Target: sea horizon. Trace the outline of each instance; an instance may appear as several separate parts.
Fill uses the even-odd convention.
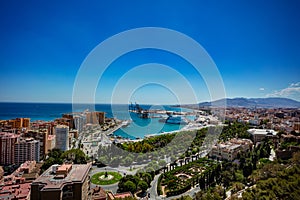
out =
[[[41,120],[46,121],[53,121],[58,118],[61,118],[63,114],[74,112],[81,112],[87,109],[92,110],[105,112],[106,117],[110,118],[114,117],[121,120],[130,120],[133,122],[129,126],[121,128],[115,131],[114,135],[132,139],[139,138],[143,138],[149,134],[158,134],[162,132],[167,132],[179,130],[183,127],[183,125],[171,124],[167,124],[159,122],[158,118],[144,119],[139,118],[135,113],[128,114],[129,104],[77,104],[81,106],[75,108],[79,110],[73,110],[73,103],[27,103],[29,102],[24,103],[0,102],[0,120],[6,120],[18,118],[29,118],[33,121]],[[176,111],[186,111],[191,109],[187,109],[178,107],[173,107],[169,105],[161,105],[165,110]],[[146,109],[150,109],[151,105],[145,105],[139,104]],[[112,105],[115,105],[114,110],[114,114],[112,111]]]

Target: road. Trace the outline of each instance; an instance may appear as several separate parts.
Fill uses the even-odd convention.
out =
[[[153,181],[151,182],[151,186],[149,190],[150,195],[150,199],[156,199],[154,200],[158,199],[162,199],[161,197],[157,195],[157,187],[158,179],[161,174],[161,173],[155,176]]]
[[[179,197],[184,196],[188,195],[192,197],[194,196],[194,194],[200,191],[200,189],[199,187],[195,187],[184,193],[176,196],[168,197],[159,196],[157,193],[157,187],[158,179],[161,174],[159,174],[155,176],[153,181],[151,182],[151,186],[148,192],[150,193],[150,199],[153,200],[163,200],[161,199],[171,200],[177,198],[181,198]]]
[[[155,176],[153,181],[151,182],[151,186],[148,192],[150,193],[150,199],[156,200],[165,199],[172,200],[170,199],[181,198],[179,197],[188,195],[192,197],[194,196],[194,194],[200,191],[200,189],[199,187],[195,187],[184,193],[176,196],[168,197],[159,196],[157,193],[157,185],[159,176],[163,173],[161,173]],[[207,152],[204,151],[200,153],[200,157],[205,157],[206,154],[207,156]],[[183,164],[184,165],[185,165],[184,161]]]
[[[84,145],[83,151],[87,154],[96,156],[98,152],[97,151],[99,147],[99,145],[104,146],[111,144],[110,138],[106,135],[112,132],[116,129],[120,128],[120,125],[119,125],[112,130],[110,130],[103,132],[99,130],[95,130],[89,131],[93,133],[89,135],[85,135],[85,137],[83,133],[80,137],[81,140]],[[196,192],[200,191],[199,187],[193,188],[190,190],[182,194],[177,196],[167,197],[159,196],[157,193],[157,185],[158,179],[161,174],[155,176],[153,181],[151,183],[151,187],[149,188],[150,198],[151,199],[171,199],[178,198],[182,196],[189,195],[192,197]],[[122,174],[122,176],[129,174],[134,175],[137,171],[138,169],[139,168],[147,166],[145,165],[138,165],[133,167],[137,168],[137,169],[133,170],[129,170],[129,168],[123,167],[114,168],[110,167],[96,168],[98,167],[93,166],[91,171],[89,172],[90,176],[98,172],[109,171],[113,171],[118,172]],[[115,184],[109,185],[100,185],[103,189],[112,191],[115,194],[118,188],[118,183]],[[204,157],[208,153],[205,151],[200,152],[200,157]],[[91,141],[97,141],[98,145],[92,145]],[[91,183],[91,188],[96,187],[96,185]],[[78,139],[75,144],[78,145]],[[183,165],[185,164],[183,161]]]

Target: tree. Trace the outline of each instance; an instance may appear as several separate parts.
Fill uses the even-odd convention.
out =
[[[118,167],[120,163],[120,158],[119,157],[116,157],[112,158],[109,164],[111,167]]]
[[[49,150],[49,151],[47,156],[50,157],[57,158],[61,157],[61,156],[63,152],[64,151],[62,151],[59,149],[53,148],[55,149]]]
[[[300,166],[300,152],[295,152],[293,155],[292,159],[291,160],[293,164]]]
[[[235,193],[243,189],[244,188],[244,184],[243,184],[239,182],[235,182],[232,187],[232,192]]]
[[[61,156],[62,159],[69,161],[71,161],[75,164],[86,164],[87,162],[87,158],[84,152],[80,149],[71,149],[69,150],[64,152]]]
[[[133,161],[134,160],[130,157],[126,157],[122,162],[123,165],[127,167],[131,165]]]
[[[224,173],[223,171],[221,175],[222,179],[222,182],[225,188],[228,188],[229,187],[232,180],[233,180],[232,175],[233,174],[229,171],[224,171]]]
[[[141,176],[142,179],[147,182],[148,185],[150,185],[150,184],[153,179],[153,178],[150,173],[143,173]]]
[[[145,156],[144,155],[140,153],[137,157],[136,160],[138,163],[142,163],[145,158]]]
[[[251,175],[252,171],[253,167],[252,169],[252,164],[251,163],[247,163],[247,165],[245,165],[243,169],[243,173],[244,177],[249,177],[247,176]]]
[[[41,172],[45,171],[47,169],[51,166],[55,164],[62,164],[63,162],[62,158],[61,157],[61,156],[63,152],[59,149],[53,149],[51,150],[50,150],[47,156],[47,158],[44,162],[41,168],[42,169]]]
[[[266,164],[260,169],[256,170],[256,173],[252,175],[253,182],[257,186],[247,189],[243,194],[243,199],[299,199],[300,193],[300,186],[299,182],[300,178],[299,157],[297,158],[295,157],[291,159],[286,164],[273,162]],[[300,156],[300,152],[293,155],[296,156]]]
[[[142,192],[144,192],[148,189],[148,185],[145,181],[141,180],[140,182],[139,180],[138,187],[138,188],[142,190]]]
[[[133,195],[136,190],[136,185],[131,181],[129,180],[125,182],[124,187],[125,191],[130,191]]]
[[[171,189],[172,189],[176,188],[177,184],[175,177],[174,179],[170,179],[167,183],[167,187]]]
[[[164,160],[159,160],[159,162],[158,163],[160,167],[162,167],[166,165],[166,161]]]
[[[186,196],[182,196],[179,198],[175,200],[193,200],[193,198],[188,195]]]

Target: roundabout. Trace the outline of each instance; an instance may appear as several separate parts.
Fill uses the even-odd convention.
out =
[[[116,172],[107,171],[109,172],[99,172],[95,174],[91,177],[91,181],[93,184],[100,185],[110,185],[119,182],[119,181],[122,177],[123,176],[120,173]]]

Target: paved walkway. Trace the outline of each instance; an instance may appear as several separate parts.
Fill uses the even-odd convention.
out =
[[[199,187],[195,187],[184,193],[176,196],[168,197],[159,196],[157,193],[157,188],[158,180],[159,176],[163,173],[161,173],[155,176],[153,181],[151,182],[151,186],[148,192],[150,193],[150,199],[156,200],[165,199],[172,200],[170,199],[181,198],[179,197],[184,196],[188,195],[192,197],[198,192],[200,191],[200,189]],[[207,151],[206,153],[205,151],[200,153],[200,157],[205,157],[207,155]],[[185,165],[184,161],[182,164],[183,165]],[[187,165],[189,163],[188,161]]]
[[[90,177],[91,176],[99,172],[111,171],[120,173],[122,176],[127,175],[132,175],[136,174],[137,170],[142,167],[144,167],[144,165],[133,166],[137,169],[131,170],[128,169],[130,168],[121,166],[117,168],[113,168],[108,166],[106,167],[99,168],[95,166],[92,166],[91,171],[89,173]],[[108,185],[99,185],[106,190],[110,190],[114,192],[115,193],[117,191],[118,187],[118,183],[114,184]],[[97,186],[96,184],[91,183],[91,188],[93,188]]]
[[[161,174],[156,175],[150,185],[152,186],[150,187],[148,192],[150,193],[150,199],[161,199],[160,196],[157,195],[157,185],[159,176],[163,173],[159,173]]]
[[[161,173],[155,176],[153,181],[151,182],[151,186],[148,192],[150,193],[150,199],[153,200],[161,200],[163,199],[170,200],[182,197],[188,195],[192,197],[195,196],[193,195],[200,191],[200,189],[199,187],[195,187],[184,193],[176,196],[167,197],[161,196],[160,197],[157,193],[157,185],[159,176],[163,173]]]
[[[88,151],[90,155],[97,155],[97,151],[100,145],[102,146],[106,146],[112,143],[111,142],[109,138],[110,137],[107,137],[108,134],[113,132],[116,129],[120,128],[120,124],[112,130],[110,130],[103,132],[99,130],[92,130],[93,133],[87,136],[83,134],[79,138],[82,139],[82,144],[84,144],[84,146],[83,150],[86,154]],[[193,188],[190,190],[180,195],[176,196],[168,197],[158,196],[157,193],[157,185],[158,179],[160,174],[155,176],[153,181],[151,182],[151,186],[148,190],[150,194],[150,199],[171,199],[178,198],[182,196],[189,195],[192,197],[196,192],[200,191],[199,187]],[[146,164],[142,164],[144,165],[138,165],[132,166],[136,169],[135,170],[131,170],[130,171],[128,167],[116,167],[118,168],[107,167],[99,168],[95,166],[92,167],[92,169],[89,174],[91,176],[96,173],[99,172],[112,171],[119,172],[122,176],[130,174],[132,175],[136,174],[137,170],[141,168],[146,166]],[[118,188],[118,183],[115,184],[109,185],[99,185],[106,190],[110,190],[115,194]],[[208,152],[204,151],[200,153],[200,157],[204,157],[206,156]],[[98,145],[93,146],[91,142],[92,141],[97,141]],[[96,187],[96,185],[91,183],[91,188]],[[78,146],[78,141],[76,141],[76,145],[74,146]],[[185,165],[184,161],[181,165]]]

